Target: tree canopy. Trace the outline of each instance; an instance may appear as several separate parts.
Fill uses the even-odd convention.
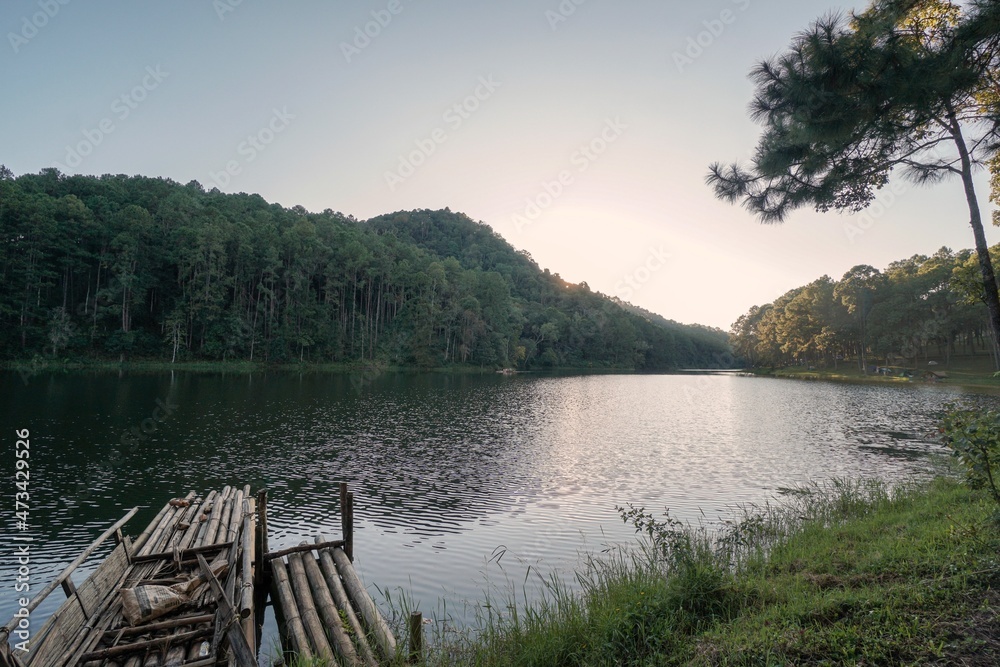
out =
[[[795,288],[768,304],[754,307],[735,322],[731,333],[734,350],[753,366],[772,367],[798,363],[833,366],[851,359],[866,368],[874,358],[880,363],[916,365],[920,361],[935,360],[945,364],[956,354],[988,356],[991,350],[987,311],[982,301],[976,256],[970,249],[954,252],[944,247],[933,255],[919,255],[894,262],[883,271],[867,265],[854,266],[838,281],[825,276],[805,286]],[[1000,259],[1000,245],[991,248],[994,258]]]
[[[951,0],[875,0],[867,11],[847,17],[835,15],[821,18],[795,39],[787,52],[757,65],[750,75],[757,88],[751,107],[752,116],[763,124],[763,132],[750,165],[712,165],[707,179],[721,199],[742,204],[764,222],[781,222],[794,209],[810,205],[823,212],[833,209],[857,211],[867,207],[896,170],[919,183],[936,182],[952,174],[961,178],[968,204],[985,302],[989,310],[994,348],[1000,340],[1000,300],[973,179],[974,169],[996,163],[1000,127],[996,72],[1000,15],[995,2],[976,2],[965,15]]]
[[[329,209],[319,213],[267,203],[260,195],[207,192],[197,181],[182,185],[167,179],[119,176],[65,176],[52,169],[17,177],[0,167],[0,357],[12,360],[36,357],[177,360],[246,360],[276,362],[373,362],[423,367],[461,363],[487,367],[610,367],[652,370],[725,364],[731,357],[725,332],[677,324],[633,309],[540,268],[526,253],[517,251],[486,225],[447,210],[398,212],[363,222]]]

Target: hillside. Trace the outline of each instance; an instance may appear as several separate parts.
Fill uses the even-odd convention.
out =
[[[422,368],[454,364],[530,368],[579,367],[666,370],[679,367],[723,365],[729,357],[727,341],[708,328],[680,325],[562,280],[511,246],[488,226],[447,210],[400,212],[363,222],[328,209],[319,214],[269,203],[258,195],[229,195],[160,178],[116,176],[64,176],[53,170],[16,177],[0,167],[0,233],[3,264],[0,288],[0,354],[4,358],[119,358],[157,360],[237,360],[316,363],[374,361]]]

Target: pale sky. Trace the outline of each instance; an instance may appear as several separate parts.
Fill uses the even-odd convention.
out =
[[[829,0],[714,0],[690,3],[643,0],[510,0],[492,3],[450,0],[269,1],[261,0],[4,0],[0,8],[0,70],[6,93],[0,109],[0,161],[19,175],[55,165],[68,173],[162,176],[232,192],[254,192],[282,205],[337,210],[363,219],[399,210],[448,207],[490,225],[517,248],[527,250],[543,267],[676,320],[728,328],[746,310],[827,273],[836,279],[857,263],[882,267],[899,258],[973,246],[961,184],[955,180],[919,190],[900,180],[867,217],[797,211],[784,225],[762,226],[740,207],[717,202],[704,182],[709,163],[747,158],[760,134],[746,112],[753,88],[745,76],[754,63],[787,47],[793,35],[830,10],[864,9],[866,1],[836,5]],[[987,178],[980,177],[980,195],[989,216]]]

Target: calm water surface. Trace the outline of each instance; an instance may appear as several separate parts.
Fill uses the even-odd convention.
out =
[[[1000,399],[938,387],[834,384],[719,375],[477,376],[386,374],[379,376],[280,373],[240,374],[43,374],[28,378],[0,373],[7,508],[1,525],[5,552],[12,553],[14,429],[31,430],[31,492],[32,580],[37,590],[132,505],[145,506],[128,531],[136,536],[169,498],[236,484],[268,489],[272,548],[294,545],[322,531],[339,536],[336,482],[347,480],[356,494],[356,565],[371,590],[407,591],[430,616],[441,613],[442,601],[457,624],[468,620],[487,586],[506,577],[521,582],[529,564],[543,571],[571,572],[582,552],[633,539],[614,507],[629,502],[689,519],[724,517],[735,503],[766,500],[784,487],[832,477],[876,476],[898,481],[926,474],[940,464],[941,447],[932,441],[935,421],[944,403],[961,398],[992,405]],[[176,407],[134,453],[121,444],[121,435],[151,417],[159,402]],[[14,567],[9,556],[0,563],[0,615],[5,621],[15,611]],[[57,593],[33,618],[37,628],[62,596]]]

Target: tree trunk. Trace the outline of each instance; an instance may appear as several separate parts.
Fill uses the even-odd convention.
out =
[[[970,213],[970,223],[974,233],[977,255],[981,270],[984,293],[984,300],[988,308],[992,334],[991,339],[995,370],[1000,370],[1000,296],[985,234],[980,210],[973,180],[971,160],[959,123],[953,111],[950,111],[949,116],[953,136],[961,158],[962,178]]]

